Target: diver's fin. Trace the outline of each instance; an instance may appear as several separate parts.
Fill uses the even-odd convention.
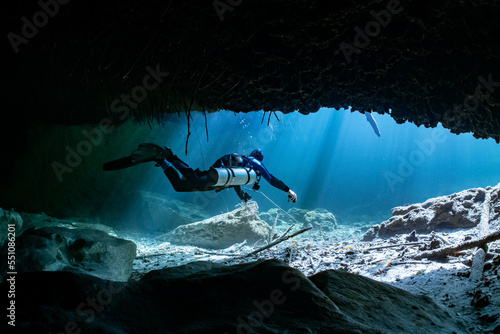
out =
[[[121,158],[113,161],[108,162],[103,165],[103,171],[117,170],[126,168],[142,163],[152,161],[156,161],[156,162],[173,157],[173,153],[169,148],[165,147],[164,149],[159,146],[155,144],[149,143],[141,143],[136,150],[128,157]]]
[[[139,163],[137,162],[132,162],[131,157],[125,157],[112,161],[108,162],[103,165],[103,170],[106,171],[117,170],[127,168],[135,165]]]

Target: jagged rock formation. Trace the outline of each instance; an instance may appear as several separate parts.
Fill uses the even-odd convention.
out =
[[[205,248],[218,249],[226,248],[235,244],[240,243],[246,240],[250,245],[260,240],[268,240],[271,227],[257,216],[258,207],[256,202],[252,201],[230,212],[212,217],[202,221],[180,226],[159,238],[164,241],[179,245],[188,245],[197,246]]]
[[[20,273],[38,271],[66,271],[87,274],[104,279],[116,281],[127,281],[132,271],[133,261],[136,255],[136,246],[133,242],[113,237],[102,231],[91,229],[71,229],[60,227],[44,227],[39,229],[29,229],[15,240],[16,271]],[[0,264],[0,273],[5,279],[5,273],[15,270],[8,269],[6,261]],[[7,259],[7,248],[5,245],[0,251],[3,258]]]
[[[499,204],[500,184],[495,187],[479,188],[475,188],[466,190],[446,196],[432,198],[422,203],[415,204],[393,208],[392,213],[392,217],[378,225],[372,226],[365,234],[363,240],[371,240],[376,237],[385,238],[390,237],[396,234],[403,234],[415,231],[418,233],[429,233],[433,231],[451,230],[455,229],[476,227],[481,221],[481,217],[483,210],[483,205],[487,205],[488,213],[486,224],[499,225],[500,203]],[[487,196],[488,202],[484,203]]]
[[[140,6],[132,1],[122,1],[119,5],[97,1],[73,2],[57,5],[57,9],[44,9],[37,3],[9,2],[5,44],[9,67],[4,73],[2,92],[8,96],[4,106],[5,110],[19,110],[20,121],[27,118],[55,122],[98,122],[109,117],[118,123],[132,116],[142,119],[151,119],[165,112],[224,109],[245,112],[258,110],[308,113],[317,111],[320,106],[338,108],[352,106],[354,110],[388,113],[399,123],[407,121],[433,128],[439,121],[454,133],[473,132],[476,137],[500,139],[499,85],[499,44],[496,39],[499,24],[500,6],[493,0],[440,1],[378,0],[366,2],[312,0],[308,1],[257,0],[253,1],[199,1],[151,2]],[[50,23],[33,20],[36,13],[51,11]]]
[[[134,333],[282,333],[413,333],[417,332],[434,333],[467,333],[465,327],[427,297],[414,295],[399,289],[360,276],[334,271],[327,271],[308,278],[298,271],[277,260],[270,260],[230,266],[204,262],[195,262],[184,266],[153,271],[139,281],[123,283],[111,282],[82,274],[49,272],[27,273],[18,275],[16,283],[24,288],[16,298],[18,304],[16,329],[21,333],[61,332],[65,328],[80,329],[84,332],[101,333],[121,332]]]

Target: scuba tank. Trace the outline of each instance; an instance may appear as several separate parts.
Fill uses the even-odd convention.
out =
[[[213,187],[226,187],[242,185],[250,184],[255,182],[257,177],[256,173],[253,169],[244,167],[226,167],[214,168],[212,167],[209,172],[212,178],[216,182]]]

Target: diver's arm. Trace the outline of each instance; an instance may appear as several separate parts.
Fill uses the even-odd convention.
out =
[[[274,175],[269,174],[270,176],[270,184],[277,188],[287,192],[289,201],[292,201],[294,204],[297,200],[297,195],[287,186],[280,180],[273,176]]]
[[[287,186],[280,180],[269,173],[269,171],[265,168],[261,162],[255,159],[251,159],[252,167],[257,172],[273,186],[277,188],[286,192],[287,192],[289,201],[292,201],[294,204],[297,200],[297,195]]]
[[[248,193],[244,192],[241,188],[241,186],[237,185],[239,186],[234,186],[234,188],[238,196],[242,201],[246,202],[251,199],[251,197]]]
[[[275,187],[286,192],[287,192],[291,189],[287,186],[283,183],[283,182],[272,175],[271,174],[271,179],[270,184]]]

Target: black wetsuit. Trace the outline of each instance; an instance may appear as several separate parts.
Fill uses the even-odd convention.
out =
[[[280,180],[270,174],[260,161],[251,156],[241,156],[237,154],[229,154],[220,158],[212,165],[210,170],[202,171],[198,169],[194,170],[176,156],[171,157],[167,160],[173,165],[164,170],[165,175],[167,176],[174,189],[179,192],[189,192],[202,191],[219,190],[220,188],[214,186],[217,182],[215,174],[211,172],[211,168],[230,167],[244,167],[253,169],[258,176],[262,176],[273,186],[286,192],[290,189]],[[249,200],[251,197],[241,189],[241,186],[232,186],[241,200]],[[178,171],[183,176],[180,178]]]

